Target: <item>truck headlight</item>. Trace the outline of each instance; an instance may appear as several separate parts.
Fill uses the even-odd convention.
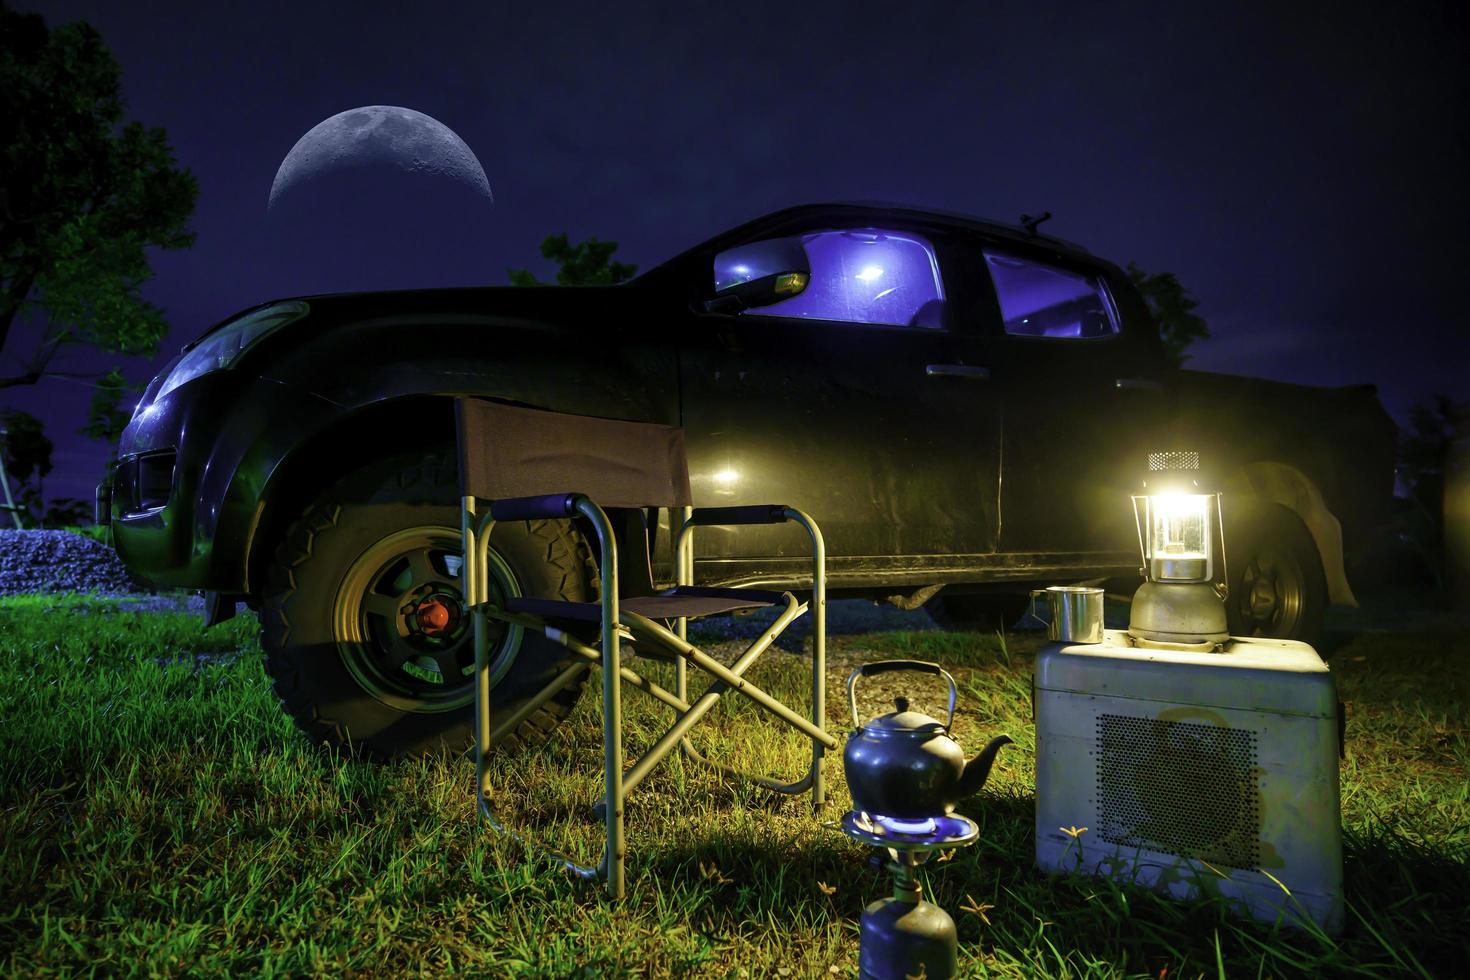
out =
[[[268,305],[250,312],[207,335],[188,348],[165,378],[152,397],[153,402],[162,398],[178,387],[203,375],[228,368],[248,349],[269,334],[308,313],[308,305],[300,301],[289,301]]]

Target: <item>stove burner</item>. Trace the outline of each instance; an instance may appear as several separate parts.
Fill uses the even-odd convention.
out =
[[[978,826],[972,821],[958,814],[937,815],[933,817],[914,820],[890,817],[854,810],[843,816],[842,825],[844,832],[873,846],[924,851],[946,849],[971,843],[978,835]]]
[[[925,835],[932,834],[937,828],[937,822],[933,817],[914,820],[906,820],[874,814],[870,817],[878,826],[893,833],[911,835]]]

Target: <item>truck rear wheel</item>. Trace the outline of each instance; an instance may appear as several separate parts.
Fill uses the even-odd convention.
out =
[[[330,488],[289,528],[267,572],[259,615],[266,670],[286,712],[313,741],[352,750],[378,762],[470,748],[473,743],[473,628],[464,603],[456,470],[450,453],[391,459],[365,467]],[[567,520],[497,524],[491,537],[490,596],[529,595],[583,600],[594,598],[595,566],[585,543]],[[496,623],[491,634],[492,709],[499,714],[511,711],[542,688],[564,665],[565,651],[536,633]],[[540,708],[506,740],[523,745],[540,744],[570,711],[583,687],[579,679]]]
[[[1008,629],[1026,612],[1029,598],[1028,594],[986,593],[966,595],[947,595],[941,592],[925,602],[923,607],[935,624],[946,630],[990,632]]]
[[[1292,639],[1315,645],[1320,639],[1327,602],[1325,579],[1320,556],[1308,531],[1294,514],[1275,504],[1262,504],[1226,516],[1226,556],[1229,573],[1229,594],[1226,602],[1228,626],[1232,635]]]

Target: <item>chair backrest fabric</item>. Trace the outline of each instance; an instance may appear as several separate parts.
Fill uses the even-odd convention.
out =
[[[692,505],[683,428],[666,425],[578,416],[507,405],[478,398],[457,398],[456,407],[461,493],[488,500],[564,492],[580,492],[604,508],[681,507]]]

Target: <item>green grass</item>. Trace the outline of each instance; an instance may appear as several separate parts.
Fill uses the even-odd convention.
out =
[[[611,904],[596,886],[569,878],[553,861],[475,826],[470,759],[441,759],[383,767],[338,760],[305,744],[272,699],[249,619],[205,631],[187,614],[127,612],[115,602],[67,596],[0,599],[0,969],[10,975],[402,975],[455,972],[494,976],[855,976],[860,909],[887,890],[866,849],[813,822],[804,805],[692,766],[665,763],[631,798],[628,900]],[[1036,639],[922,632],[834,637],[830,704],[835,729],[847,728],[839,679],[860,659],[916,655],[945,661],[964,688],[956,735],[971,752],[1002,729],[1015,737],[983,794],[961,808],[983,825],[983,841],[930,868],[928,885],[958,922],[963,973],[976,976],[1455,975],[1470,961],[1464,914],[1470,899],[1470,738],[1464,713],[1470,682],[1464,644],[1428,628],[1412,634],[1359,634],[1331,659],[1348,712],[1349,754],[1342,767],[1348,928],[1338,940],[1234,919],[1216,902],[1177,903],[1094,879],[1044,877],[1032,868],[1032,750],[1028,683]],[[582,813],[597,796],[598,700],[589,694],[546,752],[497,760],[503,814],[591,859],[601,838]],[[750,768],[795,773],[803,767],[801,741],[761,725],[755,707],[733,699],[696,730],[702,743]],[[754,673],[766,687],[798,700],[807,683],[803,659],[773,650]],[[649,742],[662,718],[646,698],[628,694],[632,751]],[[847,806],[839,758],[829,758],[830,820]],[[865,711],[876,714],[881,696],[924,680],[875,677]],[[932,695],[915,706],[935,713]]]

